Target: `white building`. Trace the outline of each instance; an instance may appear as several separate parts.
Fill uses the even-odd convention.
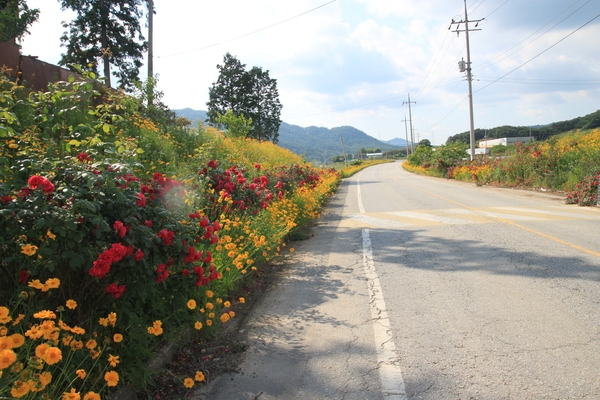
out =
[[[497,145],[503,145],[505,146],[514,145],[519,142],[524,143],[528,143],[534,140],[532,137],[506,137],[508,138],[490,139],[484,139],[479,141],[478,146],[480,148],[491,148]]]

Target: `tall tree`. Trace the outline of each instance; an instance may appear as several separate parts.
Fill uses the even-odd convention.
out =
[[[29,33],[29,26],[38,19],[39,13],[39,9],[29,9],[29,8],[24,0],[0,0],[0,42],[13,42],[20,41],[24,35]]]
[[[236,116],[241,116],[252,121],[251,126],[247,136],[260,140],[269,140],[275,143],[278,141],[278,132],[281,122],[280,117],[282,106],[279,100],[276,80],[269,77],[268,71],[264,71],[259,67],[254,67],[249,71],[245,71],[245,66],[234,56],[228,53],[224,57],[223,65],[216,65],[219,72],[218,79],[209,90],[208,110],[207,115],[210,123],[219,123],[219,115],[225,115],[229,109]]]
[[[68,29],[61,38],[62,46],[67,48],[66,54],[62,54],[60,65],[77,64],[85,66],[91,65],[92,70],[97,73],[98,69],[97,60],[103,59],[103,73],[107,85],[111,87],[111,66],[115,67],[114,75],[118,78],[119,86],[126,89],[131,89],[139,74],[139,70],[142,65],[143,54],[147,48],[147,43],[141,31],[140,20],[143,14],[143,6],[146,0],[61,0],[62,9],[71,9],[77,13],[76,18],[69,23],[63,22],[64,28]]]

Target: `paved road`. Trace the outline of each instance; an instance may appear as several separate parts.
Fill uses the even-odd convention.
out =
[[[238,374],[223,375],[195,395],[199,399],[600,399],[600,209],[564,205],[563,198],[545,193],[500,189],[413,175],[403,171],[398,162],[371,167],[345,181],[310,239],[297,245],[295,255],[245,326],[250,347]]]

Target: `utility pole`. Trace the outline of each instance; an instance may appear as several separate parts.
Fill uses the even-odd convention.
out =
[[[342,136],[342,134],[340,131],[340,139],[342,147],[344,158],[345,165],[347,168],[347,158],[346,153]]]
[[[406,116],[405,114],[405,118],[401,121],[404,122],[405,126],[406,145],[406,157],[408,158],[409,153],[408,144],[408,134],[407,121]]]
[[[153,17],[154,11],[153,0],[148,0],[148,72],[147,77],[148,85],[147,89],[148,91],[147,95],[148,105],[149,108],[153,103],[154,88],[155,82],[154,83],[153,65]]]
[[[414,139],[412,122],[411,107],[411,103],[415,103],[416,102],[411,102],[410,98],[410,94],[408,94],[408,100],[407,102],[403,102],[403,106],[404,104],[408,104],[409,110],[410,131],[411,133],[411,153],[414,153]]]
[[[468,18],[466,0],[464,0],[464,8],[465,16],[464,20],[458,21],[454,21],[453,18],[448,29],[450,30],[454,24],[456,26],[456,30],[452,31],[457,33],[457,37],[460,32],[465,32],[466,39],[467,59],[466,66],[464,65],[464,61],[459,62],[459,68],[460,72],[464,72],[466,69],[467,76],[469,95],[470,123],[470,150],[471,160],[473,160],[475,156],[475,146],[474,123],[473,108],[472,85],[472,72],[470,55],[469,32],[472,31],[482,30],[478,29],[469,29],[469,22],[475,22],[475,28],[477,28],[478,25],[483,19],[469,21]],[[465,29],[461,30],[460,26],[463,22],[465,25]]]

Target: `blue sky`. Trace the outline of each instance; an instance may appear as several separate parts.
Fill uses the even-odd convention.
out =
[[[458,35],[448,30],[451,20],[464,20],[464,3],[460,0],[224,0],[209,2],[189,0],[155,0],[154,70],[159,76],[159,90],[164,91],[164,102],[172,109],[189,108],[206,110],[209,86],[218,78],[217,66],[228,51],[249,67],[260,66],[278,81],[283,121],[302,126],[332,127],[351,125],[382,141],[405,136],[404,117],[408,116],[407,97],[410,92],[415,140],[427,138],[435,144],[443,144],[448,136],[469,130],[468,85],[457,66],[459,59],[466,58],[465,33]],[[485,18],[470,36],[475,127],[484,129],[502,125],[530,126],[565,120],[600,110],[600,1],[593,0],[467,0],[469,20]],[[22,42],[23,53],[38,56],[43,61],[57,63],[64,48],[60,48],[61,21],[71,19],[71,14],[60,9],[58,0],[28,0],[29,6],[40,9],[40,20]]]

